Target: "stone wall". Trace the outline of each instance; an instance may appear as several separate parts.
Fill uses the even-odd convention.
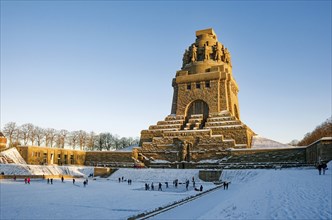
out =
[[[46,165],[46,164],[50,165],[54,164],[63,165],[67,165],[71,164],[76,165],[84,165],[85,159],[85,151],[65,149],[59,148],[52,148],[36,146],[17,146],[16,148],[21,155],[28,164],[41,165]]]
[[[314,164],[316,164],[323,161],[326,162],[331,161],[332,159],[332,137],[325,137],[313,143],[308,146],[306,151],[307,163]]]
[[[306,163],[306,148],[300,147],[299,148],[271,149],[249,149],[239,150],[235,149],[229,151],[229,156],[226,163],[261,163],[263,162],[268,163],[281,162],[285,163],[289,162],[294,163]]]
[[[86,156],[85,165],[98,166],[102,166],[121,167],[134,167],[134,161],[133,156],[136,156],[131,152],[127,152],[107,151],[88,151],[87,153],[86,151]]]

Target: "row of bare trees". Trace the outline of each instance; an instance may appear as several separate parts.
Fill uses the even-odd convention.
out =
[[[332,137],[332,119],[331,117],[318,126],[311,132],[307,133],[304,137],[297,145],[300,146],[305,146],[310,144],[324,137]]]
[[[82,130],[76,131],[68,131],[64,129],[58,130],[51,128],[43,128],[34,125],[30,123],[24,124],[20,126],[14,122],[10,122],[5,124],[2,130],[4,134],[9,141],[9,146],[24,145],[32,145],[52,147],[62,148],[69,147],[73,149],[88,150],[106,150],[121,149],[130,146],[138,144],[139,139],[130,137],[128,138],[124,137],[120,138],[118,135],[114,135],[108,132],[97,134],[93,132],[88,133],[88,132]]]

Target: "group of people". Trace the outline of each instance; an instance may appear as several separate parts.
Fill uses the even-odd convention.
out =
[[[52,185],[53,183],[53,178],[48,178],[47,180],[47,184],[51,183]]]
[[[225,191],[227,189],[228,191],[228,186],[230,182],[225,182],[227,181],[223,182],[223,187]]]
[[[145,183],[145,188],[146,192],[148,190],[152,190],[153,192],[154,188],[154,185],[152,181],[151,185],[147,183]],[[198,188],[195,187],[195,180],[193,176],[192,178],[193,188],[197,191],[203,191],[203,187],[202,185]],[[179,180],[177,179],[176,178],[173,182],[173,187],[177,188],[179,184],[183,184],[184,183],[179,183]],[[187,191],[189,188],[190,181],[188,179],[185,181],[186,189]],[[158,187],[158,191],[162,191],[162,186],[164,185],[160,182],[159,181]],[[166,188],[168,188],[168,183],[167,181],[163,184],[165,184]]]
[[[30,178],[30,177],[24,179],[25,184],[30,184],[31,179]]]
[[[325,175],[325,171],[327,170],[327,164],[325,163],[319,163],[317,166],[318,172],[319,170],[319,174],[320,176],[323,170],[323,175]]]

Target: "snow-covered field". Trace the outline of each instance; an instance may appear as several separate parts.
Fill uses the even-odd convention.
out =
[[[83,166],[68,166],[48,165],[46,166],[42,165],[38,165],[16,164],[0,164],[0,173],[3,173],[2,172],[6,175],[63,175],[80,176],[84,177],[88,176],[95,171],[93,167]]]
[[[214,187],[212,183],[203,183],[197,179],[198,170],[138,169],[120,169],[108,179],[89,179],[89,185],[84,188],[82,183],[83,179],[77,180],[75,185],[69,180],[64,183],[57,179],[53,185],[41,180],[32,180],[31,184],[27,185],[22,181],[0,180],[0,219],[122,219],[178,201],[197,193],[191,186],[188,192],[182,183],[177,189],[172,185],[173,178],[177,178],[181,181],[194,176],[197,181],[197,185],[203,184],[204,190]],[[317,169],[249,170],[224,170],[223,179],[231,182],[228,190],[219,189],[209,193],[197,199],[153,217],[155,219],[332,219],[332,174],[332,163],[330,163],[326,175],[319,176]],[[166,189],[163,183],[163,191],[148,191],[144,191],[144,183],[154,182],[156,187],[158,182],[163,182],[169,181],[170,188]],[[118,177],[131,178],[134,182],[130,186],[125,182],[118,183]]]
[[[176,178],[181,182],[187,178],[198,177],[198,170],[187,170],[137,169],[124,169],[118,171],[109,179],[96,178],[96,180],[89,178],[89,182],[87,187],[83,187],[83,179],[77,179],[74,186],[71,180],[67,180],[63,183],[57,178],[52,185],[43,180],[32,180],[31,184],[26,184],[22,181],[4,180],[0,180],[0,219],[124,219],[137,214],[164,206],[191,196],[197,194],[191,184],[187,192],[184,184],[180,184],[176,189],[171,182]],[[204,183],[197,179],[196,183],[199,187],[202,184],[205,190],[215,187],[213,183]],[[154,191],[145,191],[144,183],[151,184],[153,182],[155,187]],[[133,183],[129,186],[127,182],[118,182],[118,177],[126,179],[132,179]],[[158,183],[161,182],[163,191],[158,191]],[[166,189],[165,180],[169,182],[169,188]]]

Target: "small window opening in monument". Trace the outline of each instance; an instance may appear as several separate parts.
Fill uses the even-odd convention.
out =
[[[199,89],[200,89],[200,83],[196,83],[196,88]]]
[[[205,87],[208,88],[210,88],[210,82],[208,81],[205,82]]]
[[[191,84],[187,84],[187,90],[191,90]]]

